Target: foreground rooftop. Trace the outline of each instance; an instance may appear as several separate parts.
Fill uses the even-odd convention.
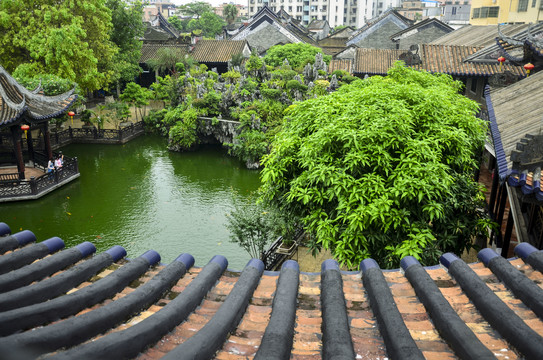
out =
[[[379,359],[388,358],[465,359],[516,358],[536,359],[543,354],[543,288],[543,253],[525,243],[516,247],[518,258],[506,260],[488,248],[479,253],[480,263],[468,264],[451,254],[444,254],[439,265],[424,268],[412,257],[403,258],[401,270],[383,271],[373,259],[365,259],[357,272],[342,272],[334,260],[324,260],[320,273],[300,273],[296,262],[288,260],[279,272],[264,271],[261,260],[252,259],[242,272],[229,271],[227,258],[214,256],[207,265],[195,264],[191,254],[182,254],[169,265],[161,264],[159,254],[151,250],[137,258],[127,259],[123,248],[117,245],[99,254],[89,241],[65,250],[62,239],[53,238],[37,243],[34,234],[27,230],[11,235],[8,225],[0,223],[0,289],[0,351],[5,359],[21,359],[42,357],[46,359],[174,359],[248,359],[252,358],[303,359]]]

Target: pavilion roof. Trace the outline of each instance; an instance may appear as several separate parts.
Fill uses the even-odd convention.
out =
[[[16,81],[4,68],[0,66],[0,126],[16,123],[23,118],[31,122],[37,122],[55,117],[67,111],[76,99],[77,95],[73,93],[74,89],[62,94],[55,96],[45,96],[41,91],[41,86],[32,91],[27,89]]]
[[[402,270],[382,271],[374,260],[366,259],[361,264],[361,271],[341,271],[334,260],[323,261],[320,273],[301,273],[295,261],[287,261],[280,271],[264,271],[261,260],[251,259],[243,271],[227,270],[228,260],[217,255],[206,264],[194,264],[194,257],[184,253],[168,265],[160,264],[160,255],[152,250],[129,260],[123,259],[127,252],[118,245],[97,254],[94,244],[86,242],[62,251],[65,243],[58,237],[37,243],[34,234],[26,230],[12,235],[0,236],[0,346],[3,356],[18,358],[50,353],[56,359],[106,358],[213,358],[220,359],[253,358],[257,352],[264,358],[318,359],[331,357],[376,359],[401,358],[400,352],[432,359],[465,358],[537,358],[543,351],[542,290],[539,284],[543,281],[542,266],[543,254],[527,244],[520,244],[515,250],[520,258],[505,260],[490,249],[483,249],[478,256],[482,262],[469,264],[451,254],[442,255],[441,266],[423,267],[412,257],[402,259]],[[0,229],[8,226],[0,222]]]

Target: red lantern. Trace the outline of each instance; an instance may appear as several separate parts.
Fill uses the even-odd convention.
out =
[[[24,125],[21,125],[21,130],[23,130],[25,135],[25,138],[27,138],[27,132],[30,128],[30,126],[26,124],[22,124]]]
[[[524,65],[524,69],[526,70],[527,74],[528,77],[529,75],[531,70],[533,70],[535,66],[531,63],[528,63]]]
[[[68,114],[69,117],[70,115],[72,126],[73,124],[73,118],[75,114],[73,111],[69,111]]]
[[[502,56],[501,56],[497,59],[500,64],[500,72],[502,69],[502,65],[506,60],[506,58]]]

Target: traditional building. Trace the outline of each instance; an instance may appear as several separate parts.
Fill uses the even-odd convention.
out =
[[[257,50],[259,54],[264,54],[271,46],[292,43],[308,43],[316,46],[317,43],[310,35],[308,30],[297,21],[285,12],[281,11],[276,14],[269,7],[265,6],[246,23],[242,26],[234,33],[232,33],[232,40],[246,40],[251,48]]]
[[[413,45],[424,43],[429,43],[453,31],[453,28],[437,19],[429,18],[413,25],[390,36],[390,38],[396,45],[396,49],[408,49]]]
[[[331,55],[333,56],[340,52],[344,50],[347,46],[346,44],[349,38],[355,30],[354,28],[350,27],[346,27],[318,41],[318,47],[320,47],[326,55]]]
[[[347,46],[354,45],[361,48],[392,49],[396,48],[396,44],[392,42],[390,37],[400,31],[404,30],[413,25],[414,21],[408,19],[401,15],[395,10],[389,9],[378,17],[373,19],[352,34],[347,42]]]

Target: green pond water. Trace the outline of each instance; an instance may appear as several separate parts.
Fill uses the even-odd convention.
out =
[[[196,152],[184,153],[169,152],[164,138],[146,135],[138,138],[124,145],[73,144],[62,148],[64,154],[71,157],[75,156],[79,159],[80,178],[38,200],[0,204],[0,220],[10,226],[13,233],[26,229],[31,230],[40,242],[56,235],[64,240],[67,248],[85,241],[91,241],[100,253],[114,245],[121,245],[126,249],[129,257],[134,258],[151,249],[160,253],[163,263],[169,263],[182,253],[190,253],[196,260],[195,266],[203,266],[216,254],[224,255],[228,260],[230,269],[241,270],[250,258],[246,252],[229,241],[229,232],[226,226],[228,213],[232,211],[234,198],[248,198],[259,186],[259,172],[245,169],[238,160],[230,157],[219,147],[204,147]]]

